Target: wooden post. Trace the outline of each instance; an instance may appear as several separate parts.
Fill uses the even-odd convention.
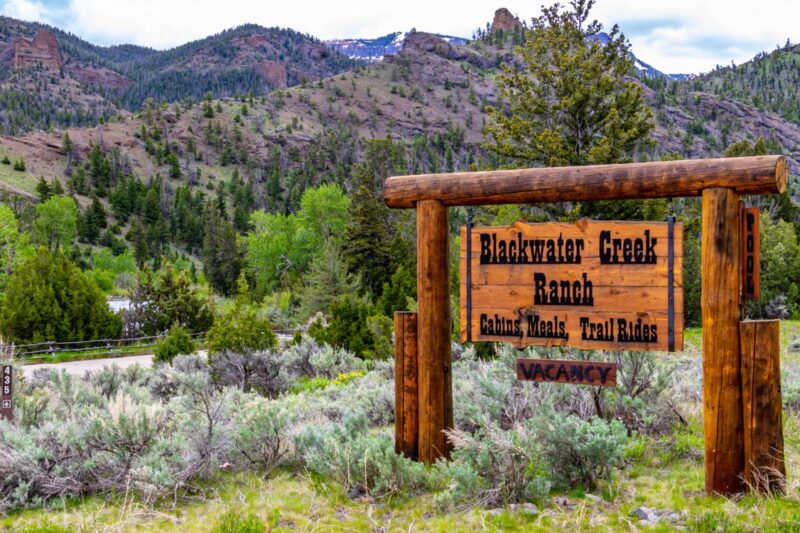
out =
[[[436,200],[424,200],[417,203],[418,309],[418,376],[419,398],[419,460],[429,464],[441,457],[447,457],[449,452],[443,429],[453,428],[451,368],[451,313],[449,295],[449,231],[448,208]]]
[[[397,453],[401,453],[414,460],[418,457],[418,373],[418,363],[417,314],[409,312],[396,312],[394,316],[395,388],[395,448]]]
[[[743,491],[744,449],[740,363],[739,326],[741,311],[741,289],[740,212],[739,195],[731,189],[707,189],[702,192],[702,297],[704,406],[706,492],[710,494],[730,495]]]
[[[780,385],[779,320],[763,321],[742,321],[740,327],[741,365],[743,400],[744,449],[745,478],[749,486],[766,493],[783,492],[785,485],[785,469],[782,424],[782,402]]]

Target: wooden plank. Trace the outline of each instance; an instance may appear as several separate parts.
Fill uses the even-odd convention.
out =
[[[504,342],[520,348],[533,345],[553,347],[569,346],[581,349],[667,351],[668,319],[666,313],[655,315],[635,312],[621,313],[548,311],[509,313],[507,309],[473,309],[472,331],[473,341]],[[683,350],[683,329],[684,317],[682,313],[675,315],[675,350]],[[464,327],[460,341],[466,342]],[[644,325],[649,326],[645,337]],[[626,329],[621,335],[622,323]],[[491,323],[492,332],[488,332]]]
[[[601,310],[605,312],[617,312],[638,311],[652,313],[667,313],[667,287],[597,286],[587,276],[586,283],[592,283],[591,290],[587,289],[583,280],[566,279],[571,282],[569,291],[559,289],[557,296],[560,300],[574,303],[562,305],[535,302],[536,286],[532,275],[528,284],[512,285],[482,285],[474,284],[472,289],[473,309],[484,308],[494,308],[542,310],[550,311],[567,310],[576,313],[586,311]],[[676,309],[683,310],[683,291],[676,291],[675,298]],[[547,299],[541,301],[552,302],[550,289],[544,288],[544,295]],[[573,302],[594,302],[583,306]],[[548,282],[553,278],[544,278]],[[557,280],[562,282],[564,277]]]
[[[786,189],[787,175],[787,162],[784,156],[757,156],[749,157],[568,167],[540,168],[389,177],[384,184],[385,203],[392,208],[413,208],[418,201],[435,200],[447,206],[611,200],[700,196],[703,190],[711,188],[731,188],[741,195],[782,193]]]
[[[760,299],[760,214],[758,208],[743,208],[742,231],[742,294],[745,299]]]
[[[3,365],[0,369],[0,379],[2,379],[2,393],[0,396],[0,419],[9,421],[13,420],[13,367],[9,365]]]
[[[780,383],[780,352],[779,347],[780,323],[777,319],[768,321],[744,321],[740,323],[741,366],[743,400],[745,478],[749,486],[761,492],[770,494],[784,492],[786,473],[782,424],[782,403]]]
[[[394,315],[394,346],[395,378],[395,451],[399,454],[404,452],[404,432],[405,428],[404,409],[404,369],[405,365],[404,356],[405,349],[404,344],[404,317],[402,312],[396,312]]]
[[[527,381],[578,384],[608,387],[616,387],[617,364],[612,362],[601,362],[565,360],[530,359],[518,358],[517,363],[517,379]]]
[[[549,279],[558,275],[561,279],[578,280],[584,272],[592,280],[602,280],[596,284],[609,287],[620,286],[633,286],[666,287],[668,273],[666,257],[658,257],[656,265],[629,265],[622,269],[612,270],[596,261],[580,265],[535,265],[535,271],[544,273]],[[531,283],[531,269],[500,269],[485,265],[478,265],[473,259],[473,286],[488,285],[515,285]],[[675,262],[674,274],[675,278],[674,287],[683,287],[683,277],[682,260]],[[463,260],[462,265],[462,279],[466,282]]]
[[[461,340],[466,341],[466,326],[471,325],[473,341],[503,341],[522,347],[529,345],[570,346],[587,349],[669,350],[668,225],[662,222],[602,221],[581,220],[576,223],[553,223],[533,224],[519,222],[503,227],[473,227],[471,242],[472,285],[466,287],[466,230],[462,227],[461,256]],[[673,256],[674,278],[673,282],[676,341],[673,348],[682,349],[683,308],[682,261],[683,226],[674,225]],[[546,322],[558,323],[556,335],[540,335],[527,319],[536,316]],[[603,322],[609,322],[603,335],[587,334],[587,330]],[[464,309],[467,294],[471,294],[471,320]],[[490,331],[492,323],[501,323],[501,334]],[[636,327],[637,335],[627,335],[631,324]],[[510,333],[506,324],[515,322],[516,326]],[[638,334],[645,325],[648,333]],[[650,335],[654,326],[657,333]]]
[[[499,252],[504,240],[520,249],[524,242],[528,260],[532,263],[534,247],[540,251],[540,260],[535,264],[546,264],[547,254],[551,246],[555,256],[564,256],[560,264],[568,264],[569,240],[580,241],[580,257],[599,257],[601,248],[601,236],[606,233],[610,242],[605,245],[610,248],[614,241],[626,239],[643,239],[646,233],[648,240],[652,242],[654,250],[659,257],[666,257],[668,231],[667,224],[662,222],[616,221],[596,221],[583,219],[573,223],[556,222],[538,223],[529,223],[518,221],[508,226],[474,227],[472,231],[472,253],[477,256],[482,256],[482,243],[487,240],[494,257]],[[674,238],[676,255],[682,255],[683,224],[676,224]],[[461,252],[464,253],[465,247],[462,242]],[[491,263],[500,264],[499,258]],[[508,259],[507,265],[514,262]],[[578,254],[573,250],[573,257]]]
[[[404,313],[404,344],[403,395],[404,399],[403,410],[404,425],[402,438],[404,453],[410,458],[416,460],[418,456],[418,435],[419,431],[418,420],[418,375],[417,356],[418,352],[417,323],[417,313]]]
[[[452,407],[452,390],[450,384],[451,347],[450,342],[451,321],[449,291],[449,232],[448,209],[438,201],[421,201],[417,204],[418,316],[419,459],[426,463],[433,463],[438,458],[448,456],[449,450],[443,430],[452,427],[448,410]]]
[[[707,189],[702,193],[702,260],[701,265],[702,293],[704,408],[706,491],[710,494],[732,495],[745,489],[741,477],[744,471],[744,445],[740,365],[739,326],[741,312],[740,287],[741,268],[739,195],[731,189]]]

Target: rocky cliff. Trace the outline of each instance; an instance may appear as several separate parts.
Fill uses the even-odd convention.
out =
[[[3,56],[14,69],[22,69],[32,67],[41,67],[51,70],[60,70],[62,66],[62,60],[57,41],[53,33],[45,29],[39,29],[32,40],[22,37],[14,38]]]

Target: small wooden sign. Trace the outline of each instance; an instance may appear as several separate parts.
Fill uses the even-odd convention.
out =
[[[8,365],[4,365],[1,367],[2,377],[2,393],[0,396],[0,419],[13,420],[13,402],[12,398],[13,382],[13,368]]]
[[[760,299],[760,213],[758,208],[743,208],[742,225],[742,294],[745,299]]]
[[[551,223],[533,224],[518,222],[506,227],[461,227],[461,342],[500,341],[522,347],[531,345],[568,346],[584,349],[681,351],[683,347],[683,292],[682,287],[683,225],[674,223],[582,220],[575,223]]]
[[[608,362],[525,359],[520,357],[517,361],[517,378],[526,381],[564,383],[609,387],[616,387],[617,363]]]

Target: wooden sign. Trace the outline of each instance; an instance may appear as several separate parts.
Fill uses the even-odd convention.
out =
[[[749,299],[760,299],[760,214],[758,208],[744,208],[742,220],[742,293],[744,298]]]
[[[13,420],[13,406],[12,397],[13,375],[13,368],[8,365],[2,366],[0,371],[2,374],[2,393],[0,396],[0,419]]]
[[[519,222],[507,227],[461,227],[461,342],[484,341],[508,342],[518,347],[533,345],[568,346],[584,349],[676,351],[683,348],[683,295],[682,284],[683,226],[672,222],[613,222],[581,220],[576,223],[553,223],[531,224]]]
[[[617,364],[608,362],[577,361],[561,360],[541,360],[519,358],[517,362],[517,379],[526,381],[564,383],[611,387],[616,386]]]

